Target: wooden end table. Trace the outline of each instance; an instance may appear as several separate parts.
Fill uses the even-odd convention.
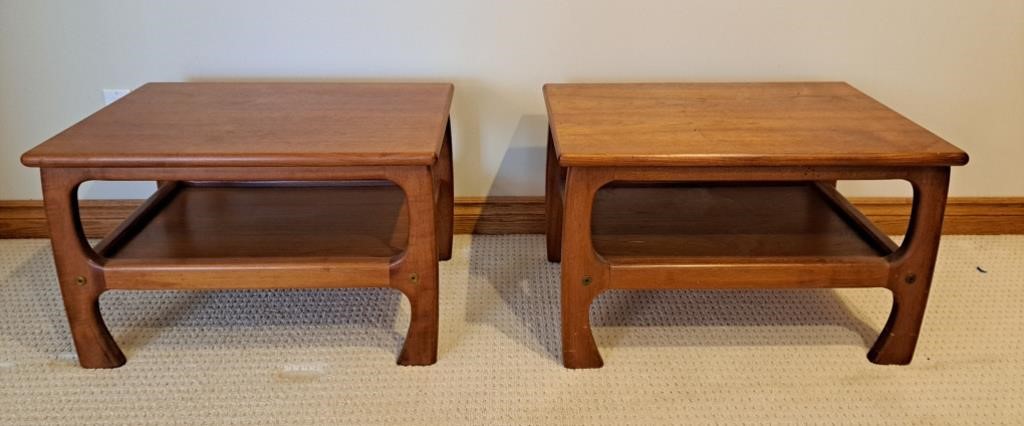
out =
[[[108,289],[232,289],[388,287],[404,292],[411,304],[411,321],[398,364],[425,365],[435,363],[438,331],[438,260],[451,258],[453,203],[449,111],[453,90],[452,84],[375,84],[149,83],[22,155],[24,165],[40,168],[45,206],[62,296],[81,367],[110,369],[126,361],[101,318],[97,299]],[[84,237],[77,207],[77,186],[88,180],[155,180],[159,189],[119,227],[93,248]]]
[[[562,262],[562,338],[564,366],[571,368],[596,368],[603,365],[590,328],[589,306],[597,295],[606,289],[686,289],[888,287],[894,298],[890,318],[867,357],[876,364],[907,364],[912,357],[923,317],[940,236],[951,166],[967,164],[967,154],[845,83],[780,83],[770,84],[551,84],[543,88],[550,120],[547,167],[548,259]],[[903,179],[913,185],[913,214],[904,241],[899,247],[835,190],[835,180]]]

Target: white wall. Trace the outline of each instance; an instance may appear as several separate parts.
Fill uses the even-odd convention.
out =
[[[20,166],[19,154],[102,106],[102,88],[132,88],[148,81],[237,80],[375,80],[450,81],[456,83],[455,120],[456,189],[458,196],[541,194],[546,120],[540,87],[545,82],[634,81],[846,80],[970,153],[970,166],[953,171],[952,196],[1024,196],[1024,1],[1014,0],[589,0],[412,0],[404,1],[108,0],[0,0],[0,199],[40,198],[37,171]],[[86,197],[139,197],[149,190],[149,185],[91,187]],[[857,184],[844,187],[855,195],[901,195],[901,186]]]

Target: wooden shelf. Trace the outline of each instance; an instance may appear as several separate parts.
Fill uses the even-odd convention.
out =
[[[895,246],[859,222],[845,200],[832,191],[812,182],[744,184],[613,184],[598,191],[593,209],[592,236],[595,249],[610,264],[671,264],[706,263],[714,259],[734,261],[755,262],[771,259],[773,263],[784,262],[786,258],[841,258],[848,259],[886,256]]]
[[[135,221],[100,245],[99,253],[117,264],[144,264],[163,259],[248,261],[256,263],[273,259],[314,258],[381,258],[389,260],[404,251],[408,238],[408,215],[403,191],[393,184],[376,182],[352,184],[326,183],[277,184],[185,183],[177,184],[154,197]]]

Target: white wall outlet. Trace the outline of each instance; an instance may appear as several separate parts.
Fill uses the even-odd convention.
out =
[[[131,91],[128,89],[104,89],[102,90],[104,105],[109,105],[120,98],[128,94]]]

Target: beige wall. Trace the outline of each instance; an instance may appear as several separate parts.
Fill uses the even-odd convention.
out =
[[[266,1],[244,0],[109,1],[89,0],[0,0],[0,199],[40,198],[37,172],[19,165],[19,154],[102,106],[102,88],[132,88],[148,81],[228,80],[437,80],[455,82],[456,192],[460,195],[534,195],[542,193],[545,114],[540,88],[544,82],[633,81],[846,80],[971,153],[971,165],[954,172],[951,193],[957,196],[1024,196],[1024,0],[636,0],[624,1],[550,0]],[[150,190],[151,185],[94,186],[85,191],[87,197],[138,197]],[[902,187],[890,184],[854,184],[843,187],[856,195],[903,195]]]

